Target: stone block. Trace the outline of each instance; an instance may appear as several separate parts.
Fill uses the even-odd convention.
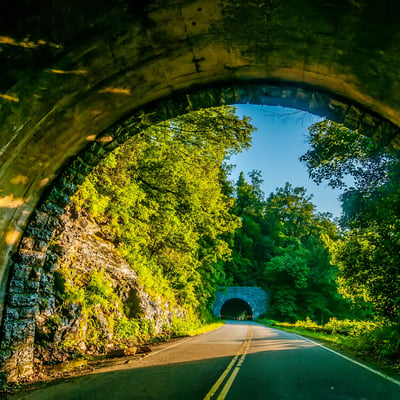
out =
[[[99,155],[90,151],[86,151],[81,157],[85,163],[92,166],[93,167],[97,165],[100,161],[102,159],[101,155]]]
[[[367,113],[365,114],[364,114],[360,122],[359,129],[360,133],[367,136],[372,137],[373,135],[376,131],[379,125],[380,121],[374,116],[368,113]]]
[[[47,250],[48,244],[50,239],[45,241],[43,240],[36,240],[34,245],[33,250],[39,252],[45,252]]]
[[[259,89],[263,96],[279,98],[283,96],[280,95],[282,94],[282,90],[281,86],[277,85],[268,84],[264,84],[259,87]]]
[[[32,338],[34,339],[35,327],[35,322],[31,317],[26,319],[20,319],[16,321],[11,321],[6,325],[4,329],[3,334],[4,343],[10,346],[15,347],[28,343],[33,343]]]
[[[19,279],[14,277],[16,276],[13,276],[10,280],[9,287],[9,291],[13,293],[25,293],[25,284],[26,280],[24,279]]]
[[[331,118],[331,117],[334,118],[329,107],[331,100],[330,96],[324,93],[313,91],[310,97],[309,108],[310,112],[320,116]]]
[[[64,177],[60,177],[59,181],[56,186],[60,191],[69,196],[71,196],[76,193],[77,187],[73,182],[69,180]]]
[[[240,101],[241,102],[246,102],[255,104],[272,105],[278,105],[282,101],[281,92],[281,88],[271,85],[263,85],[259,86],[253,85],[247,85],[247,95],[244,101],[241,98]]]
[[[38,307],[36,306],[32,307],[24,307],[18,308],[19,318],[25,320],[23,319],[30,320],[34,320],[38,310]]]
[[[373,135],[374,139],[381,143],[382,145],[386,145],[390,143],[392,139],[396,137],[399,133],[399,128],[387,121],[382,121],[380,125],[378,126]]]
[[[29,293],[27,294],[16,293],[12,293],[10,292],[8,296],[8,304],[13,307],[31,307],[36,305],[37,301],[37,296],[38,295]]]
[[[48,200],[57,205],[63,208],[65,208],[68,203],[69,205],[70,199],[70,197],[61,191],[56,187],[53,187],[50,192],[49,197],[48,195]]]
[[[49,217],[47,213],[42,212],[38,210],[35,210],[32,214],[32,221],[34,221],[35,222],[37,226],[42,227],[42,228],[46,226],[48,218]]]
[[[38,281],[26,281],[25,284],[25,293],[37,293],[39,289],[40,286],[40,282]]]
[[[58,218],[50,215],[44,212],[37,210],[35,210],[31,221],[29,225],[31,225],[35,227],[35,229],[54,229],[58,224]]]
[[[339,123],[343,123],[346,114],[349,108],[349,105],[337,99],[331,98],[328,106],[330,111],[331,119],[336,122]]]
[[[46,255],[45,263],[48,264],[46,263],[52,264],[57,263],[58,257],[58,255],[54,252],[52,251],[54,250],[52,246],[52,248],[50,252],[49,250]]]
[[[21,247],[28,250],[33,250],[35,245],[35,239],[31,236],[24,236],[21,241],[20,246]]]
[[[64,209],[60,206],[47,199],[48,200],[45,200],[39,208],[40,212],[44,212],[54,217],[58,217],[62,215],[64,213]]]
[[[19,308],[11,307],[6,307],[4,314],[5,322],[6,320],[8,324],[9,321],[15,321],[19,319]]]
[[[43,294],[50,294],[53,292],[54,280],[54,276],[52,275],[46,274],[42,274],[42,278],[40,282],[40,292]]]
[[[248,88],[244,86],[239,86],[241,87],[235,87],[235,97],[237,98],[237,102],[243,104],[250,103],[251,101],[251,97]]]
[[[220,101],[221,99],[221,104],[234,104],[236,101],[234,90],[233,91],[231,87],[227,88],[222,88],[221,90]]]
[[[82,184],[85,180],[86,179],[86,175],[79,172],[80,173],[77,173],[74,179],[74,182],[77,186],[78,185]]]
[[[33,360],[34,356],[32,344],[26,344],[18,347],[17,349],[6,362],[5,368],[8,372],[7,377],[8,382],[16,382],[22,377],[27,377],[33,373]]]
[[[78,156],[73,162],[72,164],[72,168],[73,168],[81,173],[86,176],[87,175],[92,171],[93,167],[93,166],[86,163],[82,158],[82,156]]]
[[[31,271],[32,267],[33,266],[25,264],[19,263],[14,263],[11,270],[12,278],[12,279],[17,280],[23,280],[27,279]]]
[[[43,229],[41,229],[35,226],[35,224],[29,224],[26,229],[25,231],[25,235],[34,239],[35,241],[40,240],[48,242],[51,239],[53,232],[52,230],[47,228]]]
[[[347,111],[345,117],[343,121],[343,124],[348,128],[353,130],[358,129],[358,128],[360,124],[364,113],[358,108],[353,105],[351,105]]]
[[[17,258],[18,262],[23,263],[25,263],[35,268],[39,268],[43,263],[45,258],[45,253],[23,249],[20,249],[18,253]]]
[[[297,88],[294,95],[295,96],[294,101],[295,106],[296,104],[296,108],[306,111],[308,111],[309,107],[309,104],[311,96],[311,92],[308,90],[301,88]]]
[[[105,157],[108,153],[108,152],[104,147],[103,145],[97,142],[96,142],[90,147],[90,151],[94,153],[100,155],[98,156]]]

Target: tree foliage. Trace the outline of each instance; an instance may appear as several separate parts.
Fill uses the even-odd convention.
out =
[[[287,182],[283,188],[278,188],[266,198],[261,189],[262,179],[260,171],[253,171],[249,174],[250,182],[246,181],[242,172],[236,184],[236,199],[233,212],[241,218],[243,224],[234,234],[232,255],[230,261],[226,263],[225,270],[229,282],[238,285],[256,285],[264,287],[272,296],[272,313],[276,318],[293,320],[309,317],[325,320],[330,316],[343,311],[344,303],[337,291],[336,276],[336,267],[331,265],[329,255],[322,236],[326,236],[334,240],[338,234],[336,226],[330,221],[329,216],[318,214],[304,188],[294,187]]]
[[[400,317],[400,175],[400,160],[398,154],[386,149],[372,138],[363,136],[357,132],[330,121],[324,121],[313,125],[310,129],[310,149],[301,159],[306,162],[311,177],[318,183],[326,179],[331,187],[341,187],[346,189],[341,197],[343,212],[341,223],[344,233],[343,238],[336,242],[328,242],[335,261],[340,267],[341,292],[352,298],[363,298],[372,302],[376,313],[395,320]],[[352,188],[346,184],[346,173],[355,179]]]
[[[176,119],[152,127],[133,138],[111,154],[90,176],[82,186],[74,201],[81,207],[87,207],[102,228],[103,235],[114,242],[120,252],[138,274],[139,280],[149,292],[186,307],[201,312],[212,297],[218,284],[224,277],[222,266],[219,262],[230,254],[229,246],[222,236],[228,232],[233,232],[240,224],[240,220],[229,212],[233,202],[226,193],[228,187],[224,159],[229,155],[249,146],[253,129],[247,118],[239,119],[234,113],[233,106],[193,112]]]

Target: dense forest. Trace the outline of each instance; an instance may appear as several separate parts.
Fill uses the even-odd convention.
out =
[[[319,122],[309,128],[309,151],[300,158],[307,166],[311,178],[318,183],[325,181],[331,186],[342,188],[343,213],[340,221],[333,221],[331,215],[318,212],[305,188],[286,183],[268,196],[261,191],[262,177],[260,171],[252,171],[247,177],[242,173],[236,183],[229,181],[229,156],[250,146],[253,128],[248,118],[238,119],[232,106],[193,112],[153,127],[135,136],[105,159],[86,180],[72,201],[78,209],[86,209],[101,227],[104,237],[115,245],[120,254],[137,274],[139,283],[151,294],[187,310],[186,323],[209,320],[211,307],[217,287],[233,285],[260,286],[271,294],[271,307],[268,318],[293,323],[300,320],[314,321],[314,325],[323,326],[337,320],[372,321],[367,331],[369,342],[376,352],[385,352],[394,358],[399,356],[400,342],[395,333],[399,324],[400,290],[400,187],[399,158],[376,139],[366,137],[330,121]],[[348,177],[352,177],[352,187],[347,187]]]
[[[230,194],[230,185],[227,179],[228,168],[223,161],[231,154],[250,146],[252,127],[247,118],[240,119],[235,115],[233,107],[224,107],[191,113],[153,127],[134,137],[106,158],[86,180],[74,198],[73,203],[78,210],[84,208],[89,211],[92,219],[101,227],[102,237],[113,243],[120,254],[138,275],[138,282],[145,291],[154,298],[162,298],[169,308],[176,306],[185,309],[185,325],[210,320],[210,307],[215,292],[225,278],[223,262],[231,253],[226,237],[232,234],[240,225],[240,218],[230,212],[234,202]],[[130,322],[128,317],[124,324],[128,326]]]

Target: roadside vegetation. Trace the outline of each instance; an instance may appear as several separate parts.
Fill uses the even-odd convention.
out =
[[[258,322],[262,323],[270,327],[281,329],[293,333],[308,337],[331,348],[338,350],[353,357],[359,358],[369,363],[376,365],[380,368],[387,368],[397,371],[400,369],[400,362],[398,357],[400,344],[400,340],[398,334],[398,328],[396,324],[388,321],[376,320],[375,321],[339,320],[333,317],[324,325],[319,325],[310,319],[293,323],[276,321],[266,318],[261,318]]]
[[[136,284],[154,301],[173,316],[159,329],[155,329],[155,320],[147,318],[139,312],[132,313],[120,297],[118,286],[94,259],[84,270],[74,267],[80,260],[71,260],[58,267],[59,280],[64,282],[58,295],[57,314],[47,320],[54,335],[62,329],[62,321],[68,313],[75,319],[79,313],[82,322],[79,329],[63,334],[60,346],[73,352],[79,351],[78,346],[98,352],[112,345],[125,347],[172,337],[191,335],[210,329],[209,324],[215,322],[210,310],[215,292],[224,280],[223,261],[229,257],[231,252],[225,236],[232,234],[240,225],[240,218],[230,212],[234,201],[230,194],[225,161],[230,154],[239,152],[250,145],[253,128],[247,118],[238,119],[232,106],[193,112],[152,127],[135,136],[107,157],[86,179],[71,201],[75,214],[85,214],[99,227],[98,240],[113,244],[115,250],[137,275]]]

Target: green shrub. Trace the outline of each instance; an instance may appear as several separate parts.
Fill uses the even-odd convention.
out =
[[[125,317],[119,319],[115,325],[114,330],[115,338],[122,340],[128,340],[137,339],[141,333],[140,326],[140,320],[134,319],[129,319]]]

